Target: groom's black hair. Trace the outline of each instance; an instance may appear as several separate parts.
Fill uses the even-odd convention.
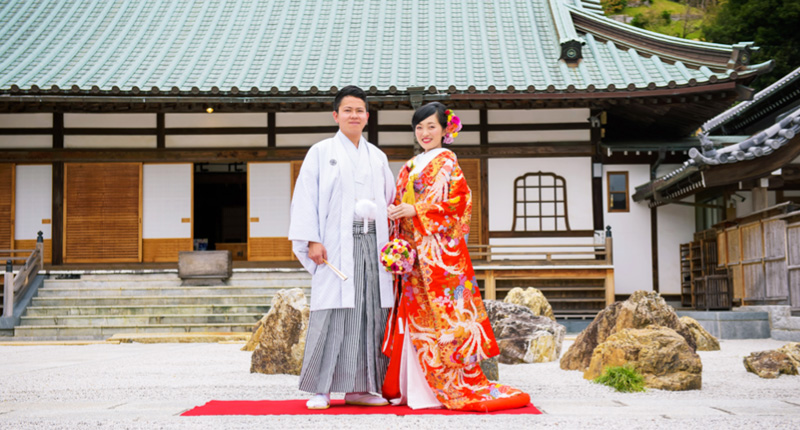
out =
[[[437,118],[443,130],[447,128],[447,116],[445,113],[447,109],[442,103],[436,102],[432,102],[422,106],[415,111],[412,120],[412,129],[415,129],[418,124],[427,118],[434,114],[437,114]]]
[[[356,86],[350,85],[342,88],[336,95],[333,104],[333,111],[338,112],[340,104],[344,97],[350,96],[358,98],[363,100],[365,104],[365,109],[366,107],[368,111],[368,106],[367,97],[366,93],[360,88]]]

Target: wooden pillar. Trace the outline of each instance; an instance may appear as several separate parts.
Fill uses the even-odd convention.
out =
[[[276,112],[267,112],[267,146],[271,148],[276,147]]]
[[[615,289],[614,272],[614,268],[610,269],[606,269],[606,273],[604,283],[605,294],[605,298],[606,306],[613,304],[615,301]]]
[[[63,264],[64,201],[65,167],[63,162],[54,162],[52,166],[52,209],[51,232],[51,241],[52,255],[51,264],[56,265]],[[55,113],[53,121],[54,128],[53,143],[53,149],[64,149],[64,121],[62,113]]]
[[[768,191],[766,187],[754,187],[752,190],[752,206],[753,212],[759,211],[764,209],[768,207]]]
[[[496,284],[493,270],[486,270],[485,274],[484,283],[484,299],[491,300],[496,300]]]
[[[368,136],[367,141],[379,147],[378,126],[379,116],[379,112],[375,110],[370,110],[369,114],[367,129]]]

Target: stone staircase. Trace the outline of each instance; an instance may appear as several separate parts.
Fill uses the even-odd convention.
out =
[[[303,288],[308,297],[310,290],[310,276],[305,272],[296,271],[284,272],[235,271],[224,287],[182,287],[176,271],[159,273],[104,274],[92,273],[76,275],[50,274],[14,330],[14,340],[89,340],[106,339],[116,334],[131,333],[242,332],[250,332],[253,326],[269,309],[273,295],[283,288]]]

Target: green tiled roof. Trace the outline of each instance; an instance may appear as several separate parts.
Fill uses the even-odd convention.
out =
[[[668,53],[654,53],[630,44],[632,39],[660,38],[677,49],[731,54],[735,47],[669,38],[618,24],[598,14],[596,0],[348,0],[4,0],[0,6],[0,92],[51,91],[138,92],[287,93],[317,93],[352,83],[377,92],[404,92],[409,86],[446,91],[502,92],[507,91],[598,91],[670,88],[741,79],[758,72],[765,65],[734,68],[716,60],[687,60]],[[576,68],[560,60],[561,42],[572,39],[584,42],[583,58]],[[573,19],[579,17],[628,36],[624,42],[574,26]]]

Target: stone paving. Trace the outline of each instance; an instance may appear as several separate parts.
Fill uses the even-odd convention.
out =
[[[382,415],[338,416],[267,416],[179,417],[180,413],[210,400],[281,399],[306,398],[307,394],[297,391],[297,376],[249,374],[250,353],[240,351],[241,343],[44,345],[28,346],[0,346],[3,377],[0,386],[0,429],[18,429],[129,428],[133,429],[258,428],[369,428],[438,429],[461,428],[620,428],[725,429],[737,427],[781,429],[800,429],[800,376],[785,376],[772,380],[762,379],[745,371],[741,360],[751,352],[781,347],[785,342],[768,340],[721,340],[722,351],[700,353],[704,366],[702,390],[683,392],[653,390],[635,394],[617,393],[583,379],[580,372],[560,370],[557,362],[514,366],[500,365],[500,381],[526,390],[544,415],[509,416],[468,414],[463,416],[412,416],[402,417]]]

